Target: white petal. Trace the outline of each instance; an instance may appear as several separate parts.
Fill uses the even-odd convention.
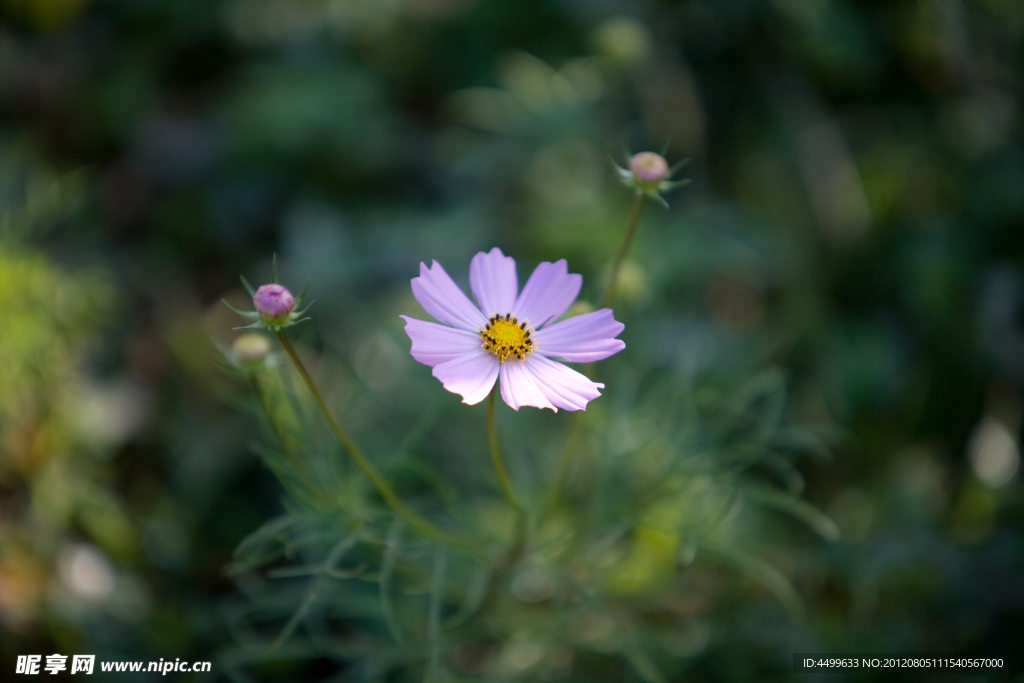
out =
[[[482,342],[479,334],[401,315],[406,322],[405,329],[412,342],[411,355],[419,362],[432,367],[481,348]]]
[[[503,314],[511,311],[516,298],[518,287],[515,260],[505,255],[496,247],[488,253],[480,252],[472,259],[470,267],[470,285],[482,312],[488,317],[497,314]]]
[[[625,342],[614,338],[625,329],[623,324],[615,320],[611,308],[572,317],[558,322],[538,331],[533,335],[536,345],[536,352],[546,357],[563,359],[569,362],[593,362],[602,360],[625,348]]]
[[[542,262],[534,270],[514,304],[511,312],[521,320],[525,318],[534,329],[539,329],[546,324],[556,319],[566,311],[578,295],[582,284],[582,275],[568,273],[566,260],[562,259],[554,263]]]
[[[528,406],[539,408],[549,408],[557,413],[557,407],[550,402],[538,386],[533,376],[526,368],[526,361],[510,360],[500,365],[500,379],[501,395],[506,404],[518,411],[519,407]]]
[[[478,403],[488,396],[498,376],[499,363],[497,357],[485,350],[480,348],[435,366],[432,372],[433,376],[440,380],[446,390],[461,395],[464,403],[471,405]]]
[[[437,261],[433,261],[432,267],[428,269],[422,262],[420,266],[420,276],[411,280],[413,294],[425,311],[439,321],[467,331],[477,332],[486,325],[487,319],[454,282]]]
[[[587,403],[601,395],[599,389],[604,389],[604,384],[593,382],[580,373],[566,366],[534,353],[527,356],[525,361],[521,363],[532,377],[536,385],[547,400],[556,407],[571,411],[585,410]]]

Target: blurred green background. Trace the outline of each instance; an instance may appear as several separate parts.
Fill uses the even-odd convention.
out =
[[[400,450],[413,426],[437,439],[484,439],[483,412],[464,410],[410,356],[398,313],[420,314],[407,285],[421,260],[438,259],[463,285],[471,255],[496,245],[518,258],[521,282],[537,261],[564,258],[584,277],[583,299],[598,300],[632,200],[613,178],[609,156],[667,146],[670,163],[688,157],[692,184],[646,210],[615,306],[628,348],[605,377],[639,378],[599,401],[627,401],[652,371],[739,379],[774,366],[786,375],[788,418],[812,428],[829,445],[830,457],[786,472],[793,489],[836,520],[843,537],[831,544],[781,519],[766,532],[785,539],[770,558],[806,603],[806,617],[793,617],[764,589],[712,564],[680,570],[691,592],[673,655],[685,665],[678,681],[843,680],[790,673],[792,652],[954,652],[1007,658],[1001,673],[958,673],[945,680],[1024,680],[1024,501],[1018,468],[1024,377],[1024,142],[1021,115],[1024,3],[1003,0],[5,0],[0,5],[0,660],[7,679],[17,653],[95,653],[100,659],[229,659],[238,644],[230,626],[239,591],[225,571],[237,543],[281,510],[282,488],[252,453],[260,431],[240,385],[215,365],[238,320],[219,300],[245,304],[238,275],[265,282],[276,251],[284,283],[297,288],[308,277],[314,317],[294,334],[371,452]],[[551,449],[517,431],[555,429],[551,417],[502,412],[507,452],[528,451],[541,461]],[[328,659],[281,665],[259,680],[322,680],[339,671]],[[449,469],[489,477],[480,449],[453,443]],[[624,430],[622,452],[641,437]]]

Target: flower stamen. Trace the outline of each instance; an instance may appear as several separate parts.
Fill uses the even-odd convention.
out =
[[[489,319],[486,327],[479,332],[483,342],[482,347],[492,353],[503,363],[508,359],[513,357],[519,360],[524,360],[525,355],[533,351],[534,342],[530,337],[533,330],[528,328],[526,319],[521,322],[509,312],[504,315],[496,314]]]

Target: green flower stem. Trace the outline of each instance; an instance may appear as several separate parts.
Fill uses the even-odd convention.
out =
[[[523,513],[524,509],[516,496],[505,468],[499,445],[494,414],[495,394],[497,390],[497,383],[488,396],[487,412],[488,432],[491,457],[501,489],[507,501],[519,513]]]
[[[474,546],[469,540],[442,530],[418,514],[401,501],[387,482],[376,470],[358,446],[344,430],[333,416],[324,399],[290,342],[282,332],[278,330],[277,337],[302,378],[335,435],[389,507],[413,529],[425,537],[435,541],[472,550]]]
[[[624,238],[621,244],[612,268],[611,278],[608,284],[607,289],[602,301],[601,308],[610,308],[616,295],[618,277],[624,260],[636,231],[645,201],[646,196],[638,192],[629,220]]]
[[[525,536],[527,517],[526,510],[519,501],[515,493],[505,467],[499,444],[494,413],[495,395],[499,389],[496,383],[488,397],[487,410],[488,433],[491,456],[499,484],[506,499],[516,512],[517,518],[514,544],[510,554],[510,563],[515,561],[525,544]]]

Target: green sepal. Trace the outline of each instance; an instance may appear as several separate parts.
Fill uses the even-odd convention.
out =
[[[255,297],[256,291],[247,280],[244,276],[240,276],[240,279],[243,285],[252,297]]]
[[[304,315],[315,302],[317,300],[313,300],[303,309],[300,311],[293,311],[289,316],[297,316]],[[296,302],[299,303],[299,298],[296,298]]]
[[[630,176],[630,172],[629,170],[618,165],[614,158],[610,154],[608,158],[612,166],[615,174],[621,180],[627,180]]]
[[[669,168],[669,178],[673,175],[679,170],[686,166],[691,162],[692,158],[684,158]],[[684,182],[683,180],[678,182]]]
[[[302,299],[305,295],[308,288],[309,280],[307,279],[303,287],[300,291],[294,298],[296,308],[300,304]]]
[[[250,320],[258,320],[260,316],[257,312],[251,312],[242,311],[234,307],[228,302],[222,298],[222,302],[230,309],[234,312]]]
[[[656,190],[643,191],[638,188],[638,193],[644,193],[653,198],[659,201],[664,208],[669,208],[668,202],[662,197],[660,193],[670,191],[678,187],[688,185],[692,179],[686,179],[675,181],[662,181]]]

